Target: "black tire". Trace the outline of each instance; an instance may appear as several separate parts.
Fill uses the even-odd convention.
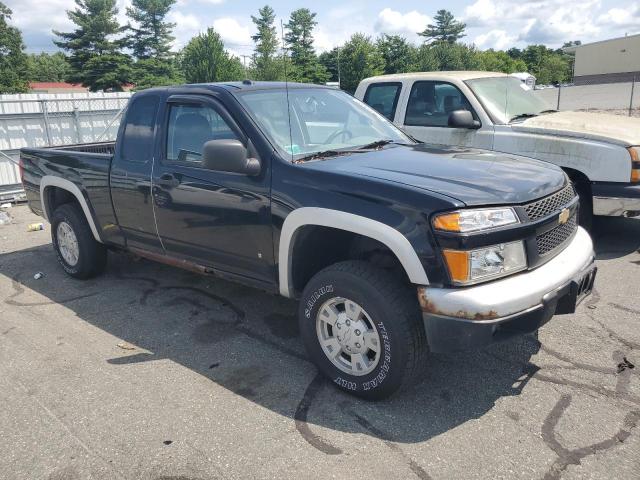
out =
[[[417,373],[421,370],[427,349],[426,338],[416,294],[413,289],[404,284],[391,274],[362,261],[347,261],[332,265],[315,275],[309,282],[303,292],[299,309],[300,332],[308,354],[320,371],[342,390],[366,399],[375,400],[385,398],[402,389],[415,383]],[[375,368],[365,375],[355,375],[345,372],[334,365],[322,348],[316,330],[317,314],[325,304],[335,298],[344,298],[354,301],[362,307],[375,325],[381,340],[380,347],[381,355]]]
[[[107,250],[104,245],[96,241],[88,223],[82,210],[77,204],[63,204],[56,209],[53,214],[51,220],[51,231],[53,247],[59,262],[67,274],[75,278],[82,279],[87,279],[98,275],[103,272],[106,266],[107,258]],[[61,253],[57,238],[58,227],[61,222],[66,222],[72,229],[77,241],[79,254],[77,263],[72,265],[66,261]]]
[[[574,184],[580,203],[578,223],[585,229],[590,232],[592,230],[593,220],[593,197],[589,185],[584,182],[578,182]]]

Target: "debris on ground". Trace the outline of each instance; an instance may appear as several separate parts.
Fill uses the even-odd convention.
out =
[[[635,365],[630,362],[626,357],[624,357],[622,362],[617,365],[617,372],[620,373],[627,369],[634,369]]]
[[[125,350],[135,350],[136,348],[135,346],[126,342],[120,342],[122,343],[118,343],[117,346],[118,347]]]
[[[44,277],[44,273],[42,272],[37,272],[34,276],[33,278],[36,280],[38,280]]]
[[[44,224],[42,223],[33,223],[28,225],[27,231],[31,232],[35,231],[39,231],[44,230]]]
[[[0,225],[5,225],[10,223],[11,221],[11,217],[7,212],[1,211],[0,212]]]
[[[10,203],[5,203],[0,205],[0,209],[7,209],[12,208],[12,204]]]

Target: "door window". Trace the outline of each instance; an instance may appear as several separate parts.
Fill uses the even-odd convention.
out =
[[[193,166],[199,166],[202,162],[202,155],[204,144],[210,140],[229,139],[239,139],[224,119],[214,108],[204,105],[174,105],[170,106],[167,136],[167,160],[172,163],[180,163]]]
[[[393,121],[401,89],[401,83],[380,83],[370,85],[367,90],[363,101],[390,120]]]
[[[122,142],[122,158],[126,161],[144,163],[150,160],[153,156],[154,130],[159,102],[159,97],[154,95],[148,95],[135,98],[129,106],[125,121]]]
[[[407,106],[405,121],[405,125],[412,126],[447,127],[450,113],[456,110],[470,110],[476,120],[476,115],[467,99],[458,88],[449,83],[430,81],[415,82],[411,90]]]

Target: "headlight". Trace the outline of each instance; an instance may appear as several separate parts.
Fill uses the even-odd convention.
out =
[[[444,249],[443,253],[452,281],[459,285],[466,285],[508,275],[526,269],[527,264],[524,244],[521,240],[467,251]]]
[[[640,183],[640,147],[629,147],[628,150],[631,156],[631,170],[630,183]]]
[[[489,209],[462,210],[454,212],[438,215],[434,218],[433,223],[435,229],[444,231],[464,233],[490,229],[513,224],[519,223],[518,217],[512,208],[487,208]]]

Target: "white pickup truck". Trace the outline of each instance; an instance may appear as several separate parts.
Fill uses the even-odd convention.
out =
[[[379,76],[366,79],[359,84],[355,96],[366,103],[417,139],[429,143],[473,147],[531,157],[553,163],[564,169],[574,183],[581,199],[580,223],[589,226],[592,215],[624,216],[633,217],[640,216],[640,119],[612,115],[570,111],[559,112],[552,109],[526,85],[516,78],[500,73],[467,71],[415,73]]]

